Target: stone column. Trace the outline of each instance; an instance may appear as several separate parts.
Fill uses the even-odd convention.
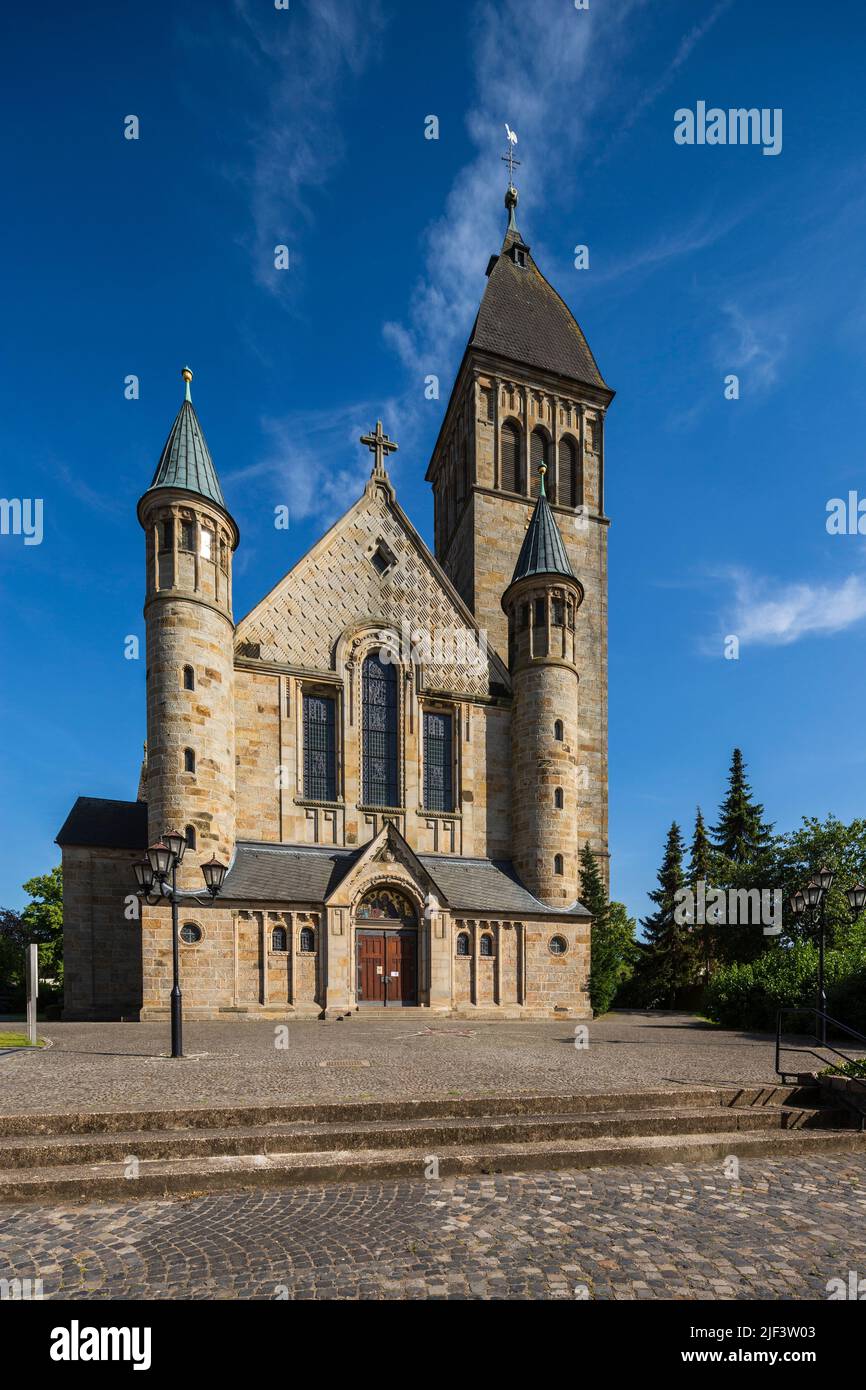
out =
[[[328,907],[322,915],[321,932],[322,965],[325,982],[324,1005],[327,1012],[346,1012],[355,1004],[355,992],[350,977],[351,952],[350,947],[350,923],[351,915],[349,907]]]

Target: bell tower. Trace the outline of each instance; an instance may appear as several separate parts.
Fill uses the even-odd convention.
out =
[[[580,724],[576,732],[579,772],[577,831],[579,846],[588,840],[606,875],[608,848],[607,776],[607,518],[604,502],[605,418],[614,393],[605,383],[582,330],[566,304],[541,273],[517,224],[518,193],[510,177],[505,199],[508,221],[501,250],[488,261],[486,287],[457,375],[426,475],[434,490],[435,555],[488,636],[489,643],[504,659],[508,644],[507,618],[501,600],[511,581],[540,489],[540,465],[545,467],[547,503],[584,596],[575,641],[575,663],[580,675]]]
[[[151,484],[138,503],[138,517],[146,535],[147,745],[145,788],[148,807],[148,844],[174,829],[187,836],[188,847],[178,874],[182,886],[202,888],[200,864],[214,855],[226,864],[231,858],[235,839],[234,634],[232,611],[232,559],[239,540],[238,528],[226,507],[219,481],[191,397],[192,371],[184,367],[185,396],[161,455]]]

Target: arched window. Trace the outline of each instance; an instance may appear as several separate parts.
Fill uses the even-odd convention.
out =
[[[556,809],[563,809],[564,805],[564,795],[562,787],[556,787],[554,795],[554,803]]]
[[[479,945],[479,956],[488,958],[492,957],[494,953],[493,948],[493,936],[489,933],[483,933],[480,938]]]
[[[187,848],[191,850],[195,851],[196,847],[196,831],[193,825],[187,825],[184,832]]]
[[[201,928],[198,924],[191,922],[186,922],[181,926],[179,935],[182,942],[187,945],[192,945],[199,944],[203,938],[203,933]]]
[[[456,943],[456,956],[468,957],[470,953],[469,936],[467,931],[462,931],[457,934]]]
[[[564,736],[563,723],[561,720],[556,720],[554,726],[554,736],[557,741],[563,741]]]
[[[557,853],[554,857],[554,873],[558,875],[563,875],[563,856]]]
[[[523,492],[520,452],[520,434],[516,424],[506,420],[501,429],[501,486],[503,490],[513,492]]]
[[[194,668],[190,665],[183,666],[183,683],[184,689],[191,691],[195,689],[195,677]]]
[[[299,937],[299,950],[303,953],[311,953],[315,951],[315,933],[313,929],[309,927],[303,927],[300,932]]]
[[[582,501],[582,489],[577,460],[577,451],[573,440],[566,437],[560,440],[559,445],[557,503],[562,506],[572,508],[578,506]]]
[[[286,928],[278,926],[273,929],[271,941],[271,950],[274,952],[287,952],[288,948],[288,936]]]
[[[371,654],[364,660],[362,676],[363,801],[366,805],[395,807],[399,804],[398,781],[398,716],[396,667],[392,662],[384,663],[377,654]]]
[[[189,748],[184,749],[184,771],[194,773],[196,769],[196,763],[195,752]]]
[[[540,481],[539,466],[543,464],[549,467],[549,439],[543,430],[537,429],[532,432],[530,443],[531,481],[531,493],[533,497],[537,497],[540,490]],[[550,478],[546,477],[545,484],[547,490]]]

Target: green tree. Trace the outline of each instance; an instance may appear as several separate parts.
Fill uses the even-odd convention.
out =
[[[683,854],[684,848],[680,827],[675,821],[668,832],[662,864],[658,873],[658,888],[649,894],[657,910],[642,921],[647,949],[640,962],[644,975],[642,992],[648,1004],[674,1007],[678,990],[694,982],[696,956],[693,936],[687,923],[676,921],[677,892],[684,886]]]
[[[713,884],[714,854],[700,806],[696,810],[694,829],[689,854],[689,864],[686,873],[686,882],[696,895],[699,883],[703,882],[708,888]],[[711,922],[696,923],[696,939],[697,949],[702,961],[705,981],[709,979],[715,962],[717,950],[716,929]]]
[[[854,819],[848,824],[831,815],[822,821],[815,817],[804,817],[798,828],[779,837],[774,858],[774,884],[783,890],[786,934],[792,942],[814,939],[814,929],[808,920],[792,918],[788,904],[790,896],[796,889],[804,887],[819,869],[827,865],[834,873],[834,880],[828,895],[826,908],[828,945],[846,948],[851,945],[866,948],[866,913],[853,920],[847,897],[847,890],[866,881],[866,819]]]
[[[591,965],[589,986],[590,1000],[596,1015],[605,1013],[610,1007],[620,986],[633,970],[634,922],[629,919],[622,904],[609,902],[597,861],[587,842],[580,853],[580,900],[593,917],[591,929]]]
[[[710,829],[716,887],[724,889],[761,889],[774,887],[776,843],[772,824],[764,821],[764,807],[754,799],[741,750],[736,747],[733,751],[726,795],[720,808],[718,823]],[[725,961],[754,959],[769,944],[758,924],[728,924],[714,932],[717,957]]]
[[[39,946],[40,974],[46,978],[62,983],[63,973],[63,901],[62,870],[59,865],[47,873],[37,876],[24,883],[23,889],[32,898],[20,914],[26,942],[37,942]]]

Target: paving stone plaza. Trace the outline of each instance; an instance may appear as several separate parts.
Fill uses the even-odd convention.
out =
[[[826,1299],[828,1282],[866,1274],[866,1152],[789,1156],[748,1156],[732,1168],[730,1161],[505,1172],[474,1176],[424,1176],[301,1185],[177,1198],[4,1204],[0,1241],[0,1275],[41,1280],[45,1299],[464,1299],[681,1300]],[[285,1046],[276,1047],[271,1024],[207,1023],[188,1027],[186,1060],[172,1062],[166,1055],[165,1025],[45,1025],[48,1050],[2,1056],[2,1116],[83,1113],[153,1107],[224,1107],[239,1103],[345,1102],[365,1099],[579,1093],[773,1082],[772,1041],[710,1028],[690,1016],[623,1014],[589,1025],[588,1047],[575,1049],[572,1023],[464,1024],[405,1016],[391,1020],[293,1024]]]
[[[866,1157],[745,1164],[738,1182],[725,1179],[721,1166],[517,1174],[489,1178],[332,1185],[188,1200],[42,1208],[4,1208],[2,1260],[22,1277],[42,1278],[45,1298],[106,1299],[701,1299],[826,1299],[828,1281],[866,1270]]]

